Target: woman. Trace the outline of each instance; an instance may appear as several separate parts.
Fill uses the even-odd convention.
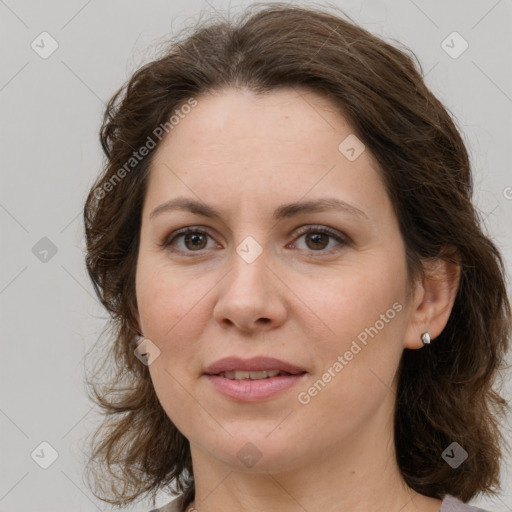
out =
[[[500,252],[482,232],[472,201],[472,177],[466,148],[450,115],[425,85],[410,56],[341,17],[323,10],[278,4],[249,9],[238,22],[206,23],[170,46],[163,56],[139,69],[108,104],[100,137],[108,162],[84,205],[88,270],[101,301],[113,317],[110,354],[98,368],[99,382],[91,383],[94,397],[108,415],[96,434],[90,467],[95,495],[119,506],[175,484],[179,497],[160,511],[338,511],[478,511],[465,503],[475,495],[497,489],[502,439],[498,425],[507,403],[492,387],[508,346],[511,316]]]

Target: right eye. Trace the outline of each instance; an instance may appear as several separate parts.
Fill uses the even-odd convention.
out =
[[[167,248],[174,252],[195,253],[207,249],[208,237],[212,238],[207,232],[196,227],[188,227],[173,233],[167,237],[161,245],[165,248]],[[178,241],[181,243],[181,247],[176,248]]]

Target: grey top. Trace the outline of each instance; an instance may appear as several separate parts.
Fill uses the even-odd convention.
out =
[[[442,502],[439,512],[489,512],[479,508],[469,505],[450,495],[446,495]],[[169,503],[160,508],[151,510],[150,512],[184,512],[182,500],[182,495],[179,496]]]

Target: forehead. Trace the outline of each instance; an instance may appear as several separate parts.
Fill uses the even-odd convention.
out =
[[[263,151],[269,146],[301,144],[305,153],[315,145],[335,142],[344,133],[350,134],[353,130],[341,114],[340,108],[319,93],[303,88],[287,88],[260,94],[246,89],[228,89],[214,92],[197,98],[197,105],[185,116],[161,145],[178,146],[184,141],[196,144],[196,150],[200,152],[206,147],[223,147],[224,151],[237,151],[241,153],[248,148],[254,151],[259,148]],[[308,138],[309,144],[304,146],[304,138]],[[260,145],[264,140],[265,146]]]
[[[356,137],[353,129],[343,116],[340,109],[326,97],[308,89],[290,88],[259,95],[247,90],[228,89],[196,97],[197,105],[184,115],[159,145],[152,166],[148,194],[151,202],[168,200],[170,195],[195,195],[206,202],[229,200],[235,196],[248,203],[257,203],[262,200],[282,203],[285,199],[296,200],[307,194],[309,199],[337,191],[362,205],[365,201],[386,204],[386,197],[377,162],[367,149],[354,159],[349,159],[344,152],[347,140],[360,151],[363,145]]]

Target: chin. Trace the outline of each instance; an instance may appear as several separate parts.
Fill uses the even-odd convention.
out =
[[[235,471],[251,473],[278,473],[296,469],[301,465],[301,460],[307,459],[307,455],[297,451],[297,447],[301,442],[290,442],[290,436],[277,436],[273,439],[269,439],[265,429],[262,434],[249,436],[244,435],[229,437],[224,444],[216,444],[214,449],[209,452]],[[274,436],[275,432],[269,436]]]

